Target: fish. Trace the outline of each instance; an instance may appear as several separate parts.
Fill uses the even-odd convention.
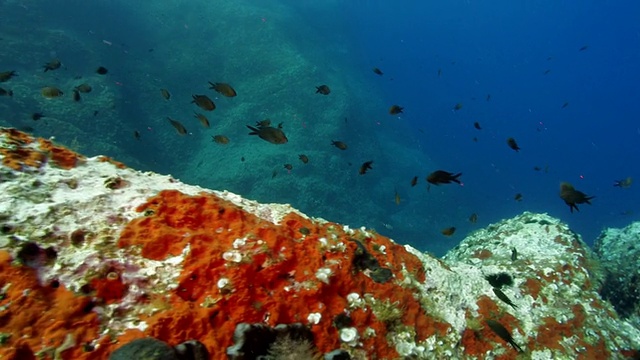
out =
[[[346,150],[347,148],[347,144],[341,141],[333,141],[332,139],[332,145],[336,147],[341,150]]]
[[[563,109],[567,107],[568,107],[569,103],[570,102],[567,102],[563,103],[563,104],[561,108]]]
[[[486,99],[486,101],[490,101],[491,99],[491,94],[487,94]]]
[[[171,94],[167,89],[163,88],[161,90],[160,88],[161,96],[166,100],[170,100],[171,96]]]
[[[208,120],[206,116],[200,113],[194,112],[194,117],[198,119],[202,125],[206,128],[209,128],[210,126],[209,120]]]
[[[389,110],[389,114],[393,115],[397,115],[398,114],[403,113],[403,107],[401,107],[398,105],[392,105]]]
[[[544,71],[543,75],[547,75],[549,72],[550,74],[550,71],[552,70],[548,69]]]
[[[456,227],[448,227],[446,228],[441,230],[441,233],[445,236],[451,236],[455,233],[456,229]]]
[[[263,119],[265,120],[257,121],[255,126],[262,127],[270,126],[271,122],[271,120],[269,119]]]
[[[0,88],[0,96],[5,96],[12,97],[13,95],[13,91],[11,90],[6,90],[2,88]]]
[[[88,93],[92,91],[92,87],[89,85],[85,83],[84,83],[74,87],[74,90],[76,90],[82,93]]]
[[[284,168],[290,171],[291,170],[293,169],[293,165],[288,163],[286,164],[284,164]]]
[[[186,135],[188,131],[187,130],[180,122],[169,117],[167,117],[167,118],[171,125],[175,128],[179,135]]]
[[[462,103],[458,103],[454,105],[453,110],[454,111],[458,111],[462,109],[463,108],[463,104]]]
[[[512,249],[511,255],[511,259],[512,261],[516,261],[518,257],[518,253],[516,248],[514,246]]]
[[[540,171],[542,170],[541,167],[537,166],[534,166],[533,169],[535,171]]]
[[[474,122],[474,128],[478,130],[481,130],[482,129],[479,122]]]
[[[469,217],[468,221],[474,224],[477,222],[478,216],[476,213],[472,213]]]
[[[41,91],[42,96],[49,99],[59,97],[63,95],[64,93],[59,88],[47,86],[42,88]]]
[[[364,175],[368,170],[372,169],[372,165],[373,161],[365,161],[361,166],[359,170],[359,174],[362,175]]]
[[[97,68],[96,71],[97,74],[104,75],[108,73],[108,69],[102,66],[101,66]]]
[[[503,291],[496,287],[493,287],[492,289],[495,295],[501,300],[515,309],[517,308],[517,304],[516,306]]]
[[[300,153],[299,158],[304,164],[307,164],[309,161],[308,157],[306,155],[302,154],[301,155]]]
[[[589,46],[587,45],[583,45],[585,46],[580,47],[578,51],[583,51],[587,50]]]
[[[524,352],[520,346],[516,344],[509,331],[500,323],[492,319],[488,319],[484,321],[489,327],[492,331],[505,341],[509,343],[516,350],[521,353]]]
[[[457,183],[461,185],[459,178],[463,173],[458,173],[456,174],[449,172],[441,170],[437,170],[428,175],[427,180],[430,184],[438,185],[443,184],[449,184],[453,182]]]
[[[507,140],[507,145],[512,149],[517,152],[521,149],[520,148],[517,143],[515,139],[511,137],[510,136]]]
[[[212,141],[217,143],[220,144],[228,144],[230,140],[229,139],[229,138],[223,135],[216,135],[212,136]],[[244,158],[241,160],[244,161]]]
[[[94,117],[98,115],[99,111],[98,110],[94,110],[93,115]]]
[[[327,95],[331,92],[328,86],[326,85],[321,85],[316,87],[316,93],[321,93],[319,94]]]
[[[515,193],[514,200],[519,202],[522,201],[523,197],[523,195],[521,193],[517,193],[516,195]]]
[[[265,126],[257,128],[247,125],[246,127],[253,131],[248,134],[251,135],[258,135],[262,139],[270,143],[275,144],[283,144],[289,142],[286,136],[280,127],[276,128],[269,126]]]
[[[36,121],[44,117],[45,116],[41,113],[37,112],[35,113],[33,113],[31,117],[32,119],[32,120]]]
[[[375,67],[372,69],[375,74],[382,76],[383,74],[383,73],[379,68]]]
[[[272,175],[271,179],[272,177],[272,179],[276,177],[278,173],[277,170],[273,170]]]
[[[440,77],[442,73],[442,71],[443,70],[439,69],[437,71],[437,76]]]
[[[215,83],[209,82],[210,86],[210,89],[212,89],[226,97],[233,97],[237,96],[237,92],[229,84],[225,83]]]
[[[570,184],[566,182],[562,182],[560,186],[560,197],[570,208],[571,213],[573,213],[573,210],[579,211],[578,204],[587,204],[591,205],[590,199],[591,200],[596,196],[588,196],[582,192],[577,190]]]
[[[401,201],[401,198],[399,194],[396,189],[394,196],[394,201],[396,205],[400,205]]]
[[[134,137],[136,140],[140,140],[141,139],[141,135],[139,131],[135,130],[134,129],[134,134],[133,132]]]
[[[0,72],[0,82],[4,82],[8,81],[12,78],[16,76],[18,76],[15,71],[3,71],[5,72]]]
[[[477,137],[473,137],[472,140],[472,141],[477,142],[478,142],[478,138]]]
[[[614,187],[627,188],[629,188],[632,184],[632,177],[627,177],[627,178],[622,180],[618,180],[614,181]]]
[[[50,70],[55,70],[61,67],[61,63],[59,59],[53,59],[43,66],[44,70],[44,72],[46,72]]]
[[[195,103],[196,105],[204,110],[209,111],[213,111],[216,107],[214,103],[208,96],[204,95],[192,95],[192,99],[193,97],[192,103]]]
[[[418,176],[414,176],[411,181],[411,186],[413,187],[417,185],[418,180]]]
[[[79,93],[79,91],[74,89],[73,91],[72,89],[72,99],[77,102],[81,101],[80,91]]]

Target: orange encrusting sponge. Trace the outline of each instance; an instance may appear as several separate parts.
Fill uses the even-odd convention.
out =
[[[6,147],[0,148],[0,152],[3,156],[3,165],[12,169],[20,171],[24,170],[24,166],[37,168],[41,167],[45,161],[50,161],[55,165],[64,169],[70,169],[76,166],[79,162],[84,160],[83,156],[62,146],[55,145],[49,140],[39,138],[37,141],[39,146],[38,148],[31,145],[35,140],[29,135],[12,128],[0,128],[0,134],[8,138],[4,141],[11,147]]]

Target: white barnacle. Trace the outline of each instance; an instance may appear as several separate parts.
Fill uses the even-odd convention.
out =
[[[329,284],[329,278],[331,275],[331,269],[327,268],[322,268],[318,269],[315,275],[317,279],[326,284]]]
[[[319,323],[321,319],[321,314],[319,313],[310,313],[307,318],[307,320],[310,324],[315,325]]]
[[[242,261],[242,255],[239,251],[235,250],[231,250],[223,253],[222,256],[224,260],[238,263]]]
[[[357,293],[349,293],[346,298],[348,303],[349,303],[349,307],[355,307],[359,306],[362,302],[360,295]]]
[[[345,343],[347,343],[355,345],[355,342],[358,338],[358,333],[356,328],[352,327],[345,327],[347,328],[342,328],[339,333],[340,340]]]
[[[238,238],[236,239],[235,239],[232,245],[234,249],[237,249],[245,245],[246,243],[246,239],[242,238]]]
[[[220,278],[217,283],[217,287],[220,289],[223,289],[229,285],[230,281],[228,278]]]

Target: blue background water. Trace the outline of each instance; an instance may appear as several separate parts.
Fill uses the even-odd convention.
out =
[[[186,182],[216,189],[226,189],[263,202],[287,202],[308,214],[333,221],[372,228],[399,241],[442,255],[471,231],[524,211],[547,212],[567,222],[591,244],[603,228],[624,226],[640,217],[637,183],[626,189],[612,187],[613,181],[629,177],[640,180],[640,88],[640,4],[620,3],[539,1],[507,2],[449,1],[445,2],[311,1],[182,1],[152,4],[119,1],[3,2],[0,6],[6,20],[0,28],[0,71],[15,70],[21,75],[0,87],[14,89],[14,98],[0,98],[0,125],[25,128],[40,136],[55,136],[57,140],[89,155],[106,153],[140,169],[172,174]],[[246,125],[265,118],[282,123],[290,142],[279,147],[247,135]],[[53,84],[67,91],[82,81],[95,87],[79,104],[64,98],[44,101],[39,94],[40,87]],[[596,199],[572,215],[557,194],[563,180]],[[193,117],[192,94],[209,94],[219,107],[208,115],[213,128],[204,130]],[[463,186],[445,185],[428,189],[424,177],[437,168],[462,173]],[[207,88],[207,81],[231,83],[240,94],[235,99],[222,98]],[[180,138],[165,120],[170,115],[187,125],[190,135]],[[61,59],[65,68],[43,74],[41,66],[55,56]],[[217,133],[231,137],[229,146],[218,146],[209,139]],[[363,177],[357,173],[361,162],[374,160],[373,169]],[[313,93],[319,84],[329,84],[333,92],[327,97]],[[406,108],[401,117],[387,114],[392,103]],[[345,140],[350,148],[343,152],[331,146],[331,140]],[[505,144],[508,137],[515,137],[522,150],[516,153]],[[160,97],[159,88],[168,88],[173,95],[169,103]],[[93,70],[102,64],[111,70],[107,76],[97,76]],[[35,123],[28,116],[37,110],[49,117]],[[454,237],[441,236],[440,229],[457,226]],[[296,157],[303,152],[312,159],[304,166]],[[419,186],[410,187],[412,176],[420,176]],[[471,213],[479,214],[476,225],[467,220]],[[133,140],[132,131],[141,131],[142,140]],[[385,74],[377,77],[371,68],[379,67]],[[290,173],[282,167],[286,162],[295,165]],[[515,193],[523,194],[523,201],[514,201]],[[452,111],[456,103],[464,104],[460,111]],[[472,127],[477,120],[483,129]]]

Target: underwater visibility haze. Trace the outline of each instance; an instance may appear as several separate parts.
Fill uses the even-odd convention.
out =
[[[477,1],[253,1],[245,0],[152,2],[68,1],[2,1],[0,7],[4,19],[0,27],[0,126],[14,127],[58,142],[87,155],[106,154],[135,168],[169,174],[187,183],[233,192],[261,202],[288,203],[309,215],[357,227],[365,226],[398,241],[441,256],[472,231],[525,211],[546,212],[565,221],[591,245],[605,227],[622,227],[639,218],[640,136],[640,5],[631,2],[499,1],[489,4]]]

